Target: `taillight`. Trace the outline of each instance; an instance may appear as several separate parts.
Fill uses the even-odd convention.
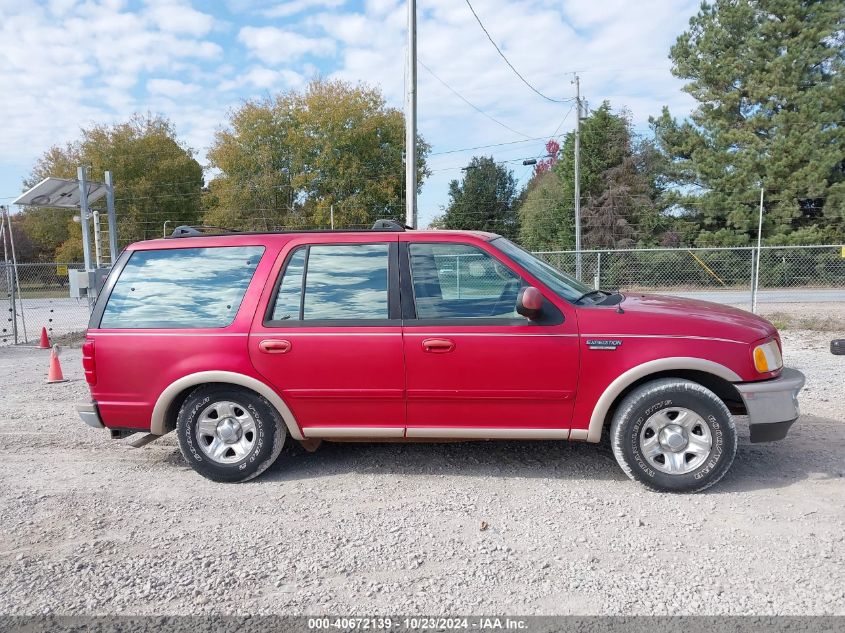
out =
[[[86,340],[82,347],[82,362],[86,380],[89,385],[95,385],[97,380],[95,358],[95,344],[93,340]]]

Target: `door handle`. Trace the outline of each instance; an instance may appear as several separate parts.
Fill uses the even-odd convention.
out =
[[[267,339],[261,341],[258,346],[260,351],[270,354],[280,354],[288,352],[292,348],[290,341],[284,340]]]
[[[434,353],[445,353],[453,351],[455,347],[454,342],[448,339],[442,339],[433,338],[429,339],[422,340],[422,346],[424,351]]]

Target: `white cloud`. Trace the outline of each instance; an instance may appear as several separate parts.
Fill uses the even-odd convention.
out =
[[[176,5],[177,12],[162,12],[157,4],[138,10],[129,9],[124,0],[51,0],[49,4],[9,3],[3,7],[0,25],[0,90],[9,97],[0,101],[0,117],[5,123],[0,138],[0,163],[20,165],[18,175],[12,179],[0,173],[3,183],[21,179],[37,156],[52,145],[78,138],[80,127],[126,119],[134,112],[159,112],[185,122],[183,129],[188,137],[194,139],[192,131],[204,125],[200,116],[182,117],[180,111],[187,108],[186,99],[198,94],[198,87],[189,78],[198,64],[214,63],[221,58],[222,48],[216,43],[198,36],[210,28],[209,18],[185,5]],[[213,111],[212,104],[206,103],[205,112]]]
[[[158,78],[147,81],[147,89],[150,94],[167,96],[172,97],[182,97],[192,95],[198,93],[201,89],[200,85],[186,83],[178,80]]]
[[[283,18],[292,16],[302,12],[317,8],[336,8],[345,4],[346,0],[290,0],[288,1],[279,3],[272,7],[263,11],[262,14],[268,18]]]
[[[214,18],[210,15],[198,11],[189,6],[177,4],[167,0],[152,0],[148,9],[147,13],[161,30],[176,33],[185,33],[197,36],[203,36],[210,32],[214,25]]]
[[[77,0],[49,0],[48,5],[50,12],[57,16],[65,15],[75,4]]]
[[[696,0],[645,0],[635,3],[618,0],[583,5],[572,0],[489,0],[473,4],[489,32],[516,68],[543,93],[560,100],[573,97],[572,71],[581,71],[582,94],[594,108],[608,98],[613,108],[630,108],[635,127],[644,129],[649,115],[658,113],[664,103],[682,115],[692,107],[692,100],[680,91],[681,83],[669,74],[668,50],[697,8]],[[498,55],[464,3],[453,0],[430,0],[418,6],[418,51],[420,59],[450,85],[477,106],[513,128],[531,136],[549,137],[570,110],[560,134],[572,130],[571,102],[561,104],[544,101],[521,82]],[[361,80],[381,86],[391,103],[402,108],[404,92],[405,3],[394,0],[368,0],[364,12],[354,14],[326,12],[305,20],[308,27],[320,26],[327,35],[345,44],[339,50],[340,64],[331,76]],[[525,140],[475,112],[422,68],[418,70],[419,130],[437,151]],[[420,217],[427,222],[444,202],[448,180],[460,177],[460,168],[475,154],[485,154],[508,163],[518,177],[525,178],[531,173],[520,160],[543,153],[543,140],[479,150],[430,156],[429,165],[435,171],[425,184],[420,201]]]
[[[244,72],[238,73],[235,78],[221,82],[217,89],[224,91],[237,90],[249,86],[262,90],[295,88],[302,86],[305,82],[305,78],[302,74],[287,69],[277,70],[255,66]]]
[[[373,40],[372,23],[371,18],[362,14],[323,13],[310,20],[311,24],[321,27],[331,37],[345,44],[358,46],[369,44]]]
[[[380,86],[390,104],[401,109],[404,100],[406,3],[402,0],[368,0],[354,4],[340,0],[299,0],[271,3],[261,0],[227,0],[226,4],[178,0],[146,0],[142,6],[122,0],[45,0],[41,3],[0,0],[0,92],[7,96],[0,101],[0,165],[17,164],[16,181],[45,148],[77,137],[80,126],[123,120],[134,111],[160,112],[170,117],[187,142],[202,153],[226,119],[226,113],[244,99],[301,86],[317,74]],[[694,104],[669,72],[668,49],[698,8],[697,0],[606,0],[586,4],[570,0],[479,0],[473,4],[495,41],[524,76],[543,93],[559,98],[572,97],[571,71],[580,70],[582,93],[594,108],[608,98],[614,108],[628,107],[638,129],[665,104],[682,117]],[[419,56],[435,73],[470,101],[512,128],[531,136],[548,137],[570,111],[560,132],[570,131],[574,120],[570,105],[545,102],[523,85],[497,54],[464,3],[458,0],[428,0],[418,3]],[[525,140],[475,112],[422,68],[418,70],[419,130],[437,151]],[[531,173],[520,160],[543,152],[543,141],[533,141],[474,151],[432,155],[428,161],[435,174],[425,183],[420,201],[421,218],[426,223],[446,200],[446,186],[473,154],[493,155],[496,160],[510,160],[519,178]],[[10,181],[8,167],[0,167],[0,184]]]
[[[249,26],[241,29],[238,35],[238,40],[245,45],[252,55],[269,64],[279,64],[285,62],[292,62],[305,55],[327,56],[335,51],[335,43],[331,38],[319,37],[315,38],[306,36],[290,30],[285,30],[274,27],[255,27]]]

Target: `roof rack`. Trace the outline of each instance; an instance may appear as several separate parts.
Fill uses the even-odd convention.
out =
[[[229,228],[205,225],[183,225],[176,227],[168,238],[182,238],[197,237],[209,235],[238,235],[288,233],[351,232],[388,232],[392,231],[403,232],[413,228],[392,219],[381,219],[376,221],[370,229],[311,229],[276,231],[241,231]]]
[[[402,224],[395,220],[391,219],[379,219],[374,223],[371,230],[376,231],[404,231],[413,228]]]
[[[238,233],[238,229],[233,229],[222,227],[203,225],[189,226],[191,225],[180,225],[174,229],[170,236],[171,238],[192,237],[201,236],[209,234],[219,234]]]

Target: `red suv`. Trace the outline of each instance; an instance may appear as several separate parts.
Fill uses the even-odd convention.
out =
[[[533,439],[599,442],[607,430],[617,460],[628,476],[656,490],[697,491],[716,483],[730,468],[738,444],[733,414],[748,415],[752,442],[782,439],[799,414],[796,396],[805,382],[802,373],[782,367],[780,338],[773,325],[751,314],[711,303],[667,297],[593,290],[497,235],[478,232],[408,230],[384,220],[368,231],[209,234],[181,226],[172,238],[134,243],[118,259],[95,305],[83,350],[83,364],[94,402],[77,407],[84,421],[117,437],[147,430],[148,440],[176,429],[184,458],[203,476],[222,482],[241,482],[259,475],[276,460],[288,436],[312,449],[323,439]]]

